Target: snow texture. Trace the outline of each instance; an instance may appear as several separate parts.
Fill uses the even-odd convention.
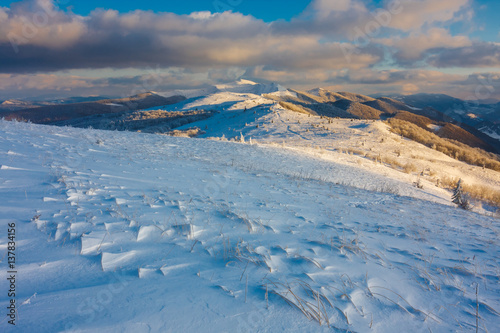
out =
[[[396,137],[381,122],[338,120],[334,123],[286,110],[262,94],[292,94],[278,85],[258,85],[248,80],[195,93],[187,101],[171,106],[171,110],[215,109],[221,112],[197,124],[216,140],[182,138],[142,133],[103,131],[0,121],[0,251],[7,252],[7,223],[17,222],[17,282],[18,326],[8,325],[6,316],[0,323],[1,332],[399,332],[500,331],[500,257],[498,220],[482,213],[461,210],[451,203],[451,194],[422,179],[423,190],[412,185],[412,175],[337,150],[331,146],[392,150],[404,146],[401,159],[410,154],[426,153],[447,172],[455,172],[468,181],[496,183],[499,176],[486,170],[479,172],[417,144]],[[8,306],[6,278],[1,277],[0,309]],[[223,140],[235,136],[239,142]],[[3,258],[1,272],[7,272]]]

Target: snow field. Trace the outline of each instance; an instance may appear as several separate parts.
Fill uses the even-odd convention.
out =
[[[411,332],[474,331],[477,318],[480,330],[493,332],[500,329],[498,221],[492,218],[456,209],[434,192],[415,189],[412,185],[356,165],[277,147],[140,134],[49,127],[1,121],[0,126],[0,189],[2,222],[16,220],[19,226],[18,270],[24,278],[19,282],[20,300],[30,300],[19,308],[19,329],[28,332],[74,331],[78,332],[221,331],[315,332],[320,331],[400,332],[402,327]],[[0,248],[5,250],[6,238],[1,232]],[[3,292],[0,297],[2,309],[8,300]],[[2,331],[14,331],[2,321]]]

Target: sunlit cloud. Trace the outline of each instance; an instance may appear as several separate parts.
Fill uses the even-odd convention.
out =
[[[440,73],[439,68],[461,68],[498,67],[500,63],[500,44],[473,39],[465,33],[452,32],[450,24],[469,20],[474,16],[470,0],[388,0],[376,5],[367,1],[355,0],[313,0],[304,11],[288,21],[265,22],[252,16],[230,11],[221,13],[197,12],[185,15],[140,10],[124,13],[113,10],[96,9],[85,17],[58,8],[52,0],[24,0],[13,4],[8,8],[0,7],[0,74],[0,86],[5,92],[20,91],[23,87],[29,91],[71,91],[75,93],[90,93],[96,91],[106,91],[111,94],[128,93],[127,84],[145,90],[200,86],[237,79],[242,76],[265,81],[275,81],[295,87],[336,86],[350,87],[366,91],[370,90],[413,92],[430,90],[457,93],[453,88],[470,89],[462,83],[467,74],[456,75]],[[75,70],[92,72],[101,70],[114,71],[108,77],[87,75],[81,77],[70,73]],[[158,83],[151,85],[144,84],[150,68],[159,73],[155,74]],[[130,69],[147,74],[129,75]],[[390,66],[395,69],[378,70]]]

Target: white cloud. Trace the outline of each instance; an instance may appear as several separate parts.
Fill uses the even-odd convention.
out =
[[[326,16],[333,12],[338,11],[346,11],[351,8],[352,4],[352,0],[316,0],[312,2],[312,8],[320,14],[318,15],[326,15]]]
[[[471,45],[467,46],[445,49],[430,56],[428,62],[432,65],[438,67],[467,67],[471,68],[478,67],[500,67],[500,43],[474,41]]]
[[[140,75],[106,80],[58,74],[54,77],[49,74],[63,70],[113,68],[117,69],[166,68],[180,68],[178,72],[161,75],[175,86],[206,84],[211,80],[232,79],[244,73],[258,79],[277,81],[296,86],[346,83],[350,87],[372,84],[378,89],[394,87],[401,90],[405,80],[412,80],[413,88],[428,89],[433,83],[443,87],[453,78],[438,72],[413,70],[377,71],[371,69],[394,59],[402,69],[418,65],[443,67],[500,66],[500,48],[499,44],[474,41],[464,35],[454,35],[446,28],[451,21],[470,19],[471,11],[468,0],[389,0],[383,4],[385,16],[374,17],[381,8],[374,8],[361,0],[314,0],[302,14],[289,21],[264,22],[251,16],[230,12],[219,13],[197,12],[187,15],[141,11],[121,13],[115,10],[98,9],[83,17],[58,9],[51,0],[25,0],[13,4],[8,8],[0,8],[0,73],[25,73],[8,79],[0,76],[0,87],[13,90],[19,87],[63,89],[69,87],[84,89],[117,85],[121,87],[140,80]],[[377,34],[369,34],[363,48],[353,47],[357,31],[365,31],[377,24],[390,29],[375,29]]]
[[[8,43],[15,48],[25,45],[46,46],[54,48],[61,48],[69,46],[77,41],[86,33],[87,29],[84,18],[79,16],[58,11],[51,0],[35,0],[17,3],[10,9],[0,8],[0,43]]]
[[[406,31],[417,30],[428,24],[453,20],[456,15],[466,6],[470,3],[470,0],[398,0],[402,9],[400,13],[393,16],[390,26],[394,28]]]
[[[461,35],[457,36],[452,36],[448,30],[443,28],[431,28],[424,33],[420,32],[411,33],[409,36],[405,37],[389,38],[376,40],[382,44],[393,47],[397,50],[395,56],[399,62],[411,62],[421,60],[426,51],[438,48],[455,48],[467,46],[471,46],[472,42],[469,37]]]

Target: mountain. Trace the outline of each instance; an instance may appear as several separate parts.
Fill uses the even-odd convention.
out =
[[[319,88],[305,92],[293,89],[288,89],[276,83],[258,83],[244,79],[233,82],[196,89],[146,93],[123,99],[108,99],[90,102],[53,105],[7,113],[3,113],[6,119],[28,120],[36,123],[53,124],[62,126],[91,127],[99,129],[130,130],[157,133],[168,133],[181,126],[214,116],[221,111],[225,117],[230,110],[253,109],[259,105],[271,106],[276,105],[297,112],[321,117],[375,120],[394,118],[411,122],[426,130],[443,138],[450,139],[495,153],[500,153],[500,142],[496,134],[498,130],[495,120],[491,121],[488,117],[500,110],[499,104],[489,105],[490,114],[485,111],[477,112],[477,107],[467,109],[469,121],[461,123],[459,116],[465,114],[463,108],[468,107],[464,101],[443,94],[422,94],[394,97],[374,97],[348,92],[334,92]],[[190,134],[199,135],[204,129],[200,128]]]
[[[15,267],[20,275],[15,314],[20,316],[15,328],[0,321],[0,332],[76,331],[81,332],[193,332],[324,332],[407,331],[455,332],[480,326],[491,332],[500,331],[500,274],[497,263],[500,254],[498,212],[500,205],[500,160],[498,156],[465,145],[483,145],[475,135],[452,123],[420,115],[435,109],[430,107],[420,108],[394,99],[324,91],[302,92],[277,85],[240,82],[184,93],[145,93],[131,98],[53,106],[50,125],[0,120],[0,221],[15,232],[0,234],[0,247],[5,250],[15,236]],[[463,192],[472,205],[471,211],[461,210],[450,200],[460,178]],[[5,293],[0,299],[0,307],[7,309],[12,303]]]
[[[381,111],[359,102],[356,102],[360,99],[354,98],[354,100],[342,99],[335,102],[328,102],[332,105],[347,112],[352,118],[359,119],[380,119]]]
[[[446,95],[427,95],[423,94],[391,98],[387,97],[375,98],[358,94],[342,92],[333,92],[320,88],[304,92],[289,90],[293,94],[270,97],[274,100],[281,101],[283,106],[289,109],[321,116],[372,120],[392,118],[402,112],[406,114],[405,121],[415,122],[419,127],[422,121],[418,116],[425,118],[431,127],[420,126],[426,130],[444,138],[451,139],[495,153],[500,153],[500,141],[493,137],[466,123],[458,122],[454,117],[455,113],[446,113],[434,108],[436,107],[442,110],[450,105],[459,105],[462,101]],[[482,130],[491,134],[496,128],[483,124]],[[433,131],[432,126],[439,127],[441,131]],[[410,117],[408,114],[415,115]]]
[[[403,103],[399,101],[389,98],[385,98],[380,98],[365,102],[363,104],[378,110],[388,115],[395,114],[401,111],[412,111],[411,107],[410,107]]]
[[[365,95],[347,92],[332,92],[322,88],[318,88],[307,91],[307,93],[321,98],[317,101],[326,102],[335,102],[342,99],[361,103],[375,100],[373,98]]]
[[[286,91],[287,89],[280,85],[275,83],[258,83],[245,79],[241,79],[234,82],[209,86],[204,88],[183,90],[175,90],[156,93],[162,96],[167,97],[178,95],[181,95],[187,98],[194,98],[223,92],[238,93],[250,93],[259,95],[272,93],[280,91]]]
[[[350,100],[350,101],[362,103],[372,101],[374,100],[374,98],[364,95],[355,93],[343,92],[338,92],[338,94],[344,97],[344,99]]]
[[[393,96],[393,99],[399,100],[410,108],[412,113],[427,117],[437,122],[442,122],[451,123],[461,128],[477,138],[473,140],[466,139],[462,140],[463,136],[455,136],[459,141],[466,142],[479,142],[478,139],[484,143],[479,146],[484,147],[489,151],[500,152],[500,132],[498,124],[500,124],[500,103],[494,104],[480,104],[480,101],[473,102],[461,100],[444,94],[422,94]],[[451,132],[457,133],[456,130]]]
[[[209,110],[196,110],[179,112],[177,111],[153,110],[136,110],[134,111],[128,110],[126,111],[94,115],[59,121],[51,124],[61,126],[69,126],[83,128],[91,128],[105,130],[132,131],[136,131],[148,133],[161,133],[163,134],[172,132],[177,127],[211,117],[216,112]],[[189,136],[199,135],[201,131],[192,131]]]
[[[13,258],[8,284],[17,291],[15,300],[3,292],[0,303],[5,312],[15,303],[16,327],[0,321],[1,332],[390,332],[447,332],[470,331],[479,326],[490,332],[500,331],[500,273],[498,269],[500,223],[487,203],[477,204],[472,211],[462,211],[451,202],[451,192],[437,186],[450,178],[461,178],[464,184],[491,194],[500,189],[500,172],[471,166],[390,132],[385,122],[368,120],[328,119],[288,110],[269,99],[250,93],[221,92],[166,107],[190,111],[208,104],[222,111],[197,122],[212,139],[192,139],[137,133],[36,125],[0,120],[0,220],[5,231],[0,234],[0,246],[4,251],[16,241],[6,257]],[[239,139],[228,142],[230,132]]]
[[[55,104],[71,104],[75,103],[94,102],[109,99],[113,99],[113,97],[105,96],[85,96],[81,97],[75,96],[73,97],[63,98],[51,100],[48,102],[51,102]]]
[[[490,99],[485,99],[469,100],[465,100],[466,103],[471,104],[487,104],[485,105],[492,104],[496,104],[500,103],[500,100],[493,98],[488,98]]]
[[[405,103],[419,108],[430,107],[443,112],[451,108],[455,105],[463,105],[464,101],[445,94],[438,94],[418,93],[420,94],[406,95],[402,95],[397,98]]]
[[[269,84],[262,83],[258,83],[248,80],[242,79],[233,83],[216,85],[218,92],[246,93],[256,94],[257,95],[268,94],[282,91],[286,91],[287,89],[280,85],[276,83],[267,83]]]
[[[409,95],[402,95],[396,98],[409,105],[419,108],[432,108],[453,119],[456,121],[466,123],[475,118],[467,116],[469,113],[474,114],[477,116],[487,114],[491,111],[491,107],[487,105],[466,102],[466,101],[443,94],[435,94],[419,93],[421,94]]]
[[[10,120],[24,120],[42,124],[50,124],[84,117],[114,113],[125,112],[173,104],[177,103],[186,99],[182,96],[163,97],[153,93],[149,92],[126,98],[101,100],[96,102],[88,102],[68,104],[63,104],[44,106],[32,109],[25,109],[13,112],[9,112],[4,114],[5,119]]]
[[[25,101],[10,99],[11,100],[6,100],[1,102],[0,105],[0,112],[4,113],[19,110],[31,108],[35,108],[39,107],[44,106],[54,105],[55,103],[50,102],[46,101]]]
[[[478,123],[476,126],[480,131],[493,138],[499,141],[500,141],[500,123],[494,123],[489,121],[485,121],[485,122]]]
[[[49,106],[63,104],[69,104],[89,102],[93,102],[108,99],[111,97],[101,96],[89,96],[87,97],[73,97],[56,99],[42,100],[16,100],[12,99],[3,101],[0,101],[0,112],[7,112],[18,111],[26,109],[36,108],[45,106]]]

